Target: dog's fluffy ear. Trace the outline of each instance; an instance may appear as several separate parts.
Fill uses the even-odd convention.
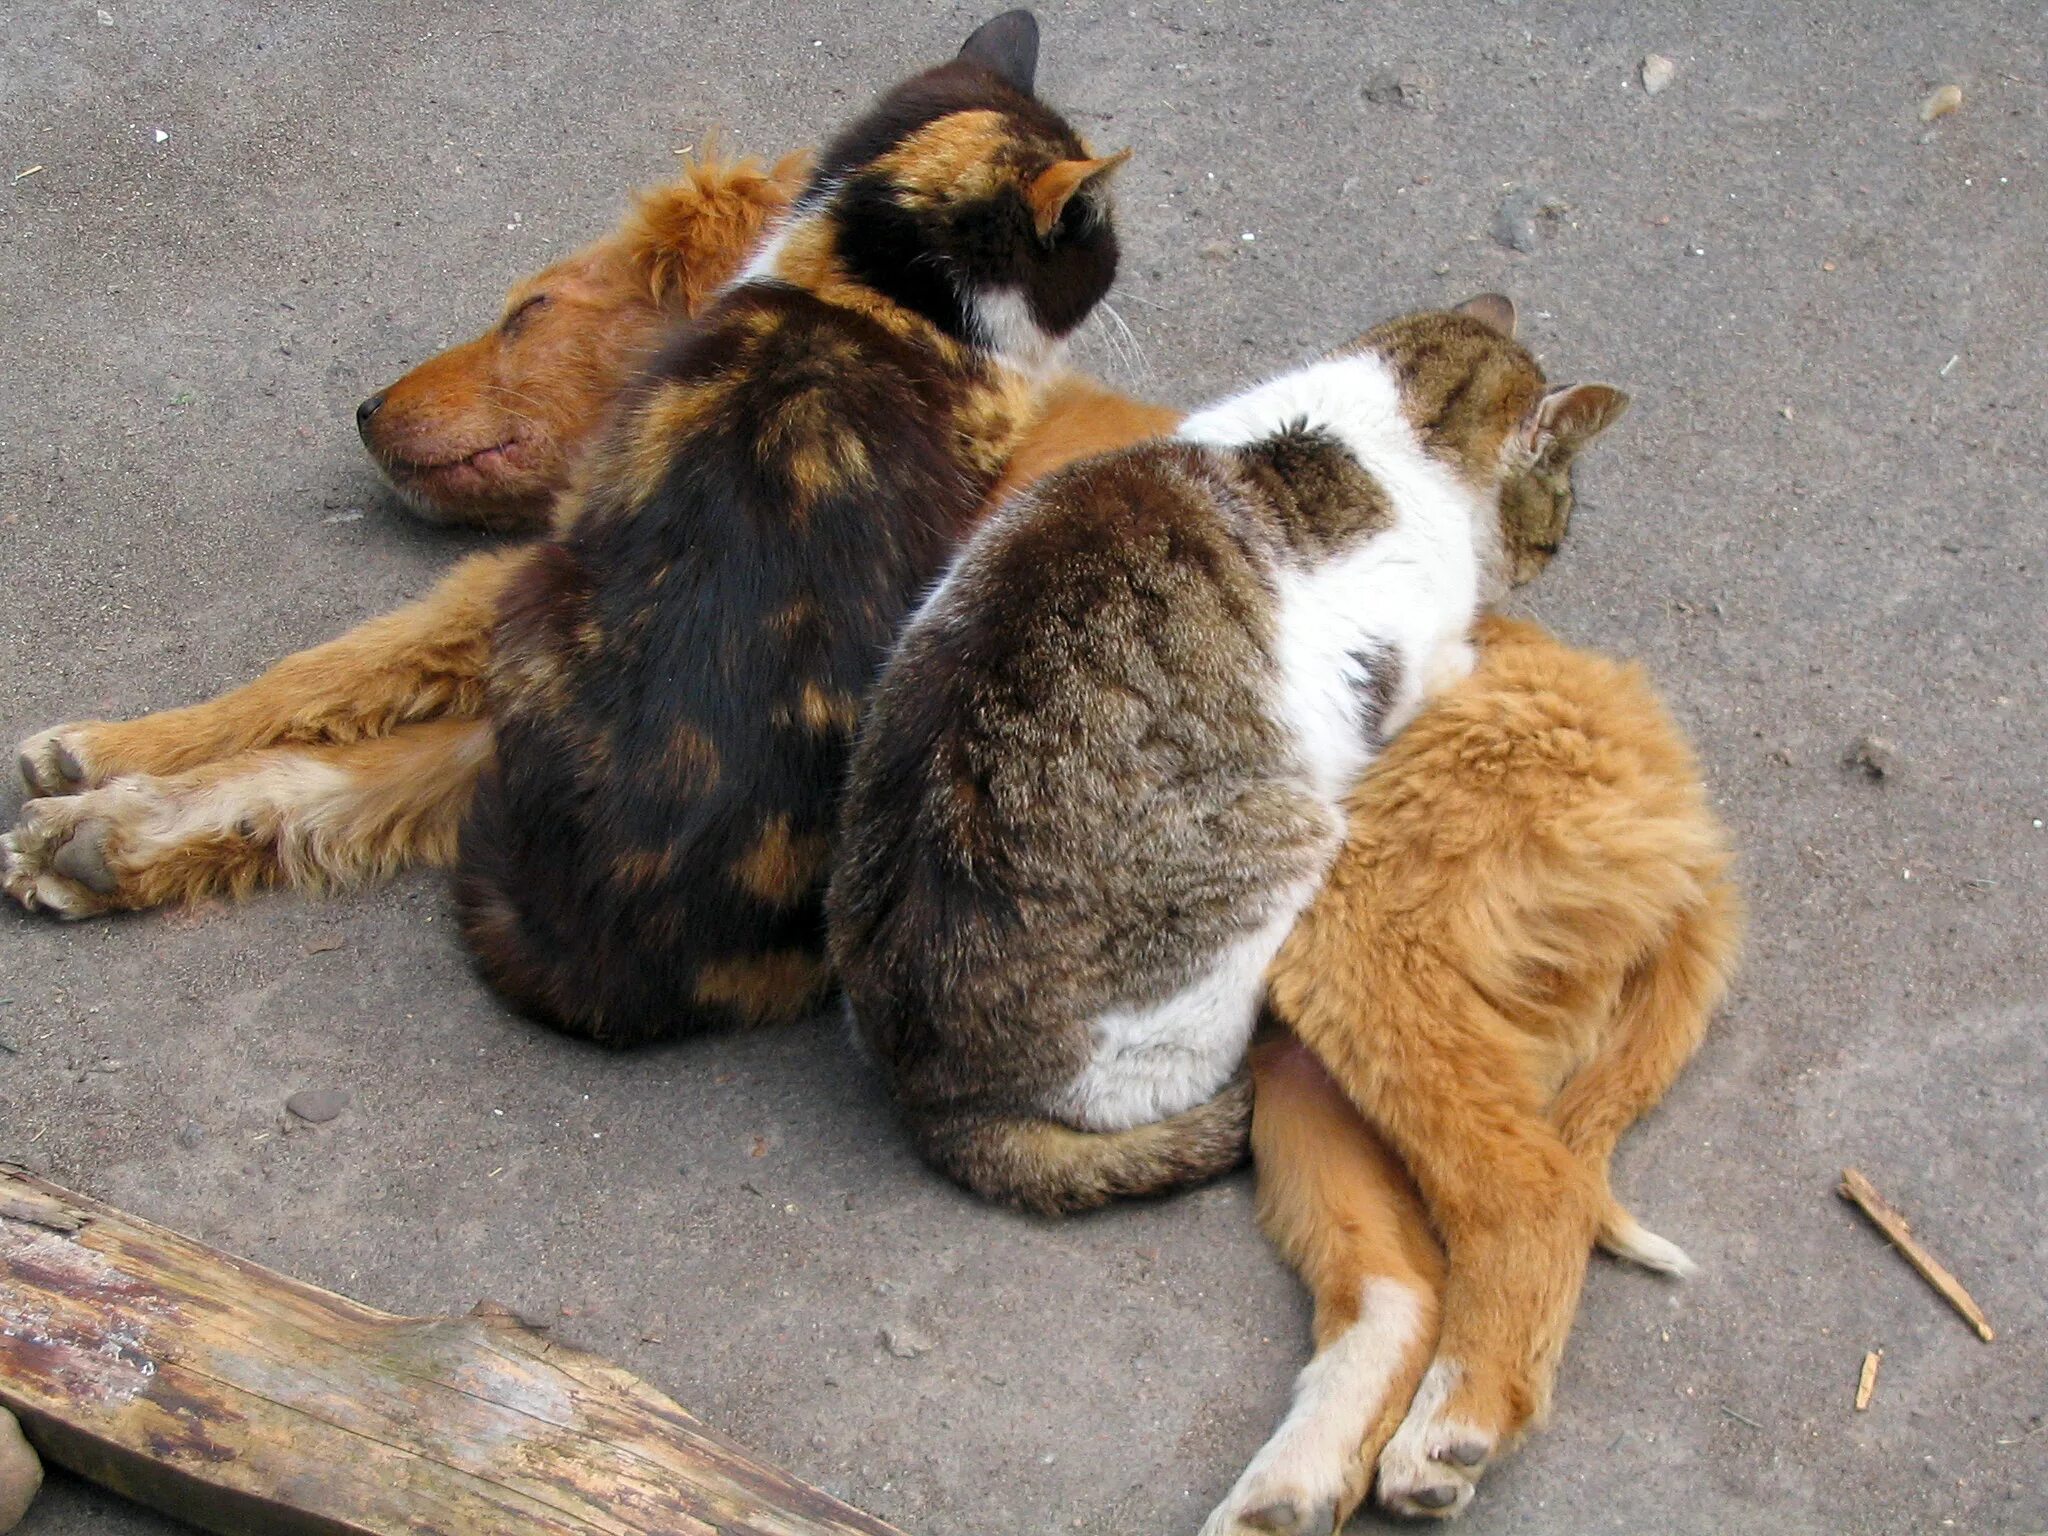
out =
[[[792,152],[769,168],[752,158],[726,159],[714,141],[708,141],[688,159],[674,181],[635,193],[633,208],[621,227],[619,247],[659,306],[678,299],[687,314],[697,314],[731,276],[735,228],[746,232],[745,245],[785,209],[809,174],[808,152]]]
[[[988,68],[1013,87],[1026,94],[1033,94],[1039,47],[1039,26],[1031,10],[1020,8],[1003,13],[980,26],[962,45],[959,58]]]

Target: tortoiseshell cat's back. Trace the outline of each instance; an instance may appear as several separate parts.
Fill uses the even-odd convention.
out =
[[[504,599],[490,687],[497,751],[463,835],[458,894],[464,930],[486,978],[524,1012],[612,1044],[800,1016],[826,993],[821,896],[837,794],[860,704],[901,616],[965,534],[1032,413],[1043,370],[1112,282],[1117,253],[1102,182],[1117,160],[1092,158],[1070,128],[1032,94],[1038,34],[1028,12],[1011,12],[978,30],[957,59],[900,84],[828,147],[789,220],[743,277],[651,370],[587,465],[575,510]]]

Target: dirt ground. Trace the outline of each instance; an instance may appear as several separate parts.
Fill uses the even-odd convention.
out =
[[[1624,1198],[1704,1264],[1688,1286],[1595,1266],[1549,1428],[1485,1483],[1464,1529],[1485,1533],[2028,1533],[2048,1529],[2048,763],[2044,537],[2048,36],[2038,3],[1898,0],[1175,4],[1044,4],[1043,86],[1100,146],[1137,148],[1119,186],[1127,262],[1115,299],[1138,348],[1083,348],[1118,383],[1192,403],[1407,308],[1504,288],[1553,374],[1619,383],[1637,404],[1586,465],[1572,547],[1523,605],[1575,639],[1644,658],[1697,738],[1742,853],[1755,930],[1737,992],[1696,1065],[1619,1159]],[[915,1534],[1191,1533],[1275,1420],[1304,1347],[1305,1306],[1252,1227],[1247,1178],[1165,1204],[1056,1225],[981,1209],[919,1169],[833,1024],[608,1058],[509,1020],[467,973],[440,880],[426,874],[330,902],[289,897],[69,928],[0,913],[0,1156],[386,1308],[439,1313],[496,1297],[642,1372],[723,1430]],[[954,5],[630,6],[580,0],[421,5],[69,0],[9,14],[0,57],[0,735],[192,700],[419,591],[470,541],[413,524],[380,489],[352,434],[353,402],[489,318],[507,281],[589,236],[710,127],[765,153],[813,140],[897,72],[951,50],[982,13]],[[1832,1192],[1844,1164],[1866,1169],[1971,1286],[2000,1331],[1980,1344]],[[26,1536],[141,1536],[167,1525],[56,1476]],[[301,1088],[344,1088],[352,1105],[316,1129],[281,1108]],[[1868,1413],[1850,1408],[1860,1360],[1882,1346],[1886,1364]],[[1844,761],[1867,733],[1896,749],[1881,781]],[[1942,82],[1962,86],[1961,110],[1926,126],[1918,106]],[[1655,96],[1638,75],[1651,50],[1677,65]]]

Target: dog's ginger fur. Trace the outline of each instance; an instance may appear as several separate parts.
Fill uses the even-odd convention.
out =
[[[1620,1134],[1659,1100],[1693,1052],[1729,981],[1741,923],[1724,834],[1710,809],[1690,750],[1639,669],[1565,646],[1535,625],[1493,617],[1478,626],[1478,669],[1429,704],[1352,793],[1348,841],[1328,882],[1271,969],[1271,1010],[1290,1032],[1257,1047],[1253,1138],[1261,1223],[1314,1291],[1319,1358],[1336,1359],[1350,1329],[1377,1331],[1398,1365],[1376,1383],[1385,1407],[1358,1415],[1359,1455],[1313,1467],[1314,1434],[1292,1418],[1211,1520],[1211,1534],[1332,1530],[1362,1499],[1376,1462],[1382,1503],[1414,1516],[1457,1513],[1483,1463],[1542,1416],[1593,1241],[1651,1267],[1684,1273],[1684,1253],[1642,1229],[1610,1196],[1607,1165]],[[1427,1369],[1448,1387],[1422,1394],[1404,1424],[1401,1417]],[[1330,1388],[1309,1369],[1296,1403]]]

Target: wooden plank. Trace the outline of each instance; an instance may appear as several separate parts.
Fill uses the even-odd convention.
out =
[[[0,1164],[0,1404],[13,1411],[44,1458],[211,1532],[297,1536],[827,1536],[901,1536],[898,1532],[754,1457],[621,1368],[545,1338],[502,1308],[484,1304],[466,1318],[398,1318],[237,1258]]]

